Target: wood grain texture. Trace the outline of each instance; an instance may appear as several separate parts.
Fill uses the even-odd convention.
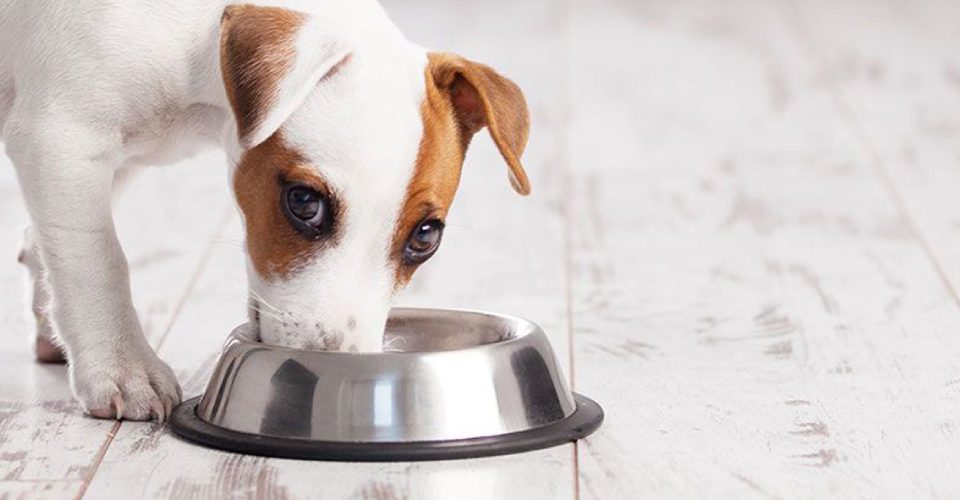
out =
[[[80,416],[65,384],[66,374],[64,368],[35,365],[27,331],[34,326],[28,320],[28,303],[24,299],[25,272],[16,262],[21,226],[26,217],[11,168],[6,163],[0,162],[0,250],[0,256],[7,256],[7,262],[0,266],[0,296],[5,300],[0,309],[0,322],[3,326],[0,344],[0,497],[30,496],[38,498],[72,494],[79,489],[86,470],[111,424],[86,420]]]
[[[576,387],[607,405],[607,426],[579,447],[582,498],[670,497],[854,497],[951,495],[960,489],[947,469],[957,462],[955,377],[960,368],[957,305],[888,185],[830,83],[837,74],[820,62],[790,5],[749,2],[694,8],[689,4],[582,3],[574,14],[574,39],[636,48],[628,55],[574,49],[572,139],[574,223],[573,254]],[[844,18],[826,1],[814,26],[833,16],[837,40],[847,37],[850,24],[870,25],[856,2]],[[893,11],[884,13],[892,31],[903,29]],[[873,38],[887,33],[882,26],[869,25]],[[883,107],[888,100],[871,99],[873,107]],[[823,52],[837,54],[828,40]]]
[[[850,128],[854,130],[872,165],[905,216],[913,235],[920,241],[955,303],[960,301],[957,292],[960,281],[960,143],[960,40],[956,28],[960,4],[944,1],[909,3],[887,1],[860,5],[819,2],[794,2],[797,22],[819,63],[811,73],[827,75],[826,81]],[[960,479],[956,474],[959,417],[957,381],[960,365],[955,326],[941,323],[926,313],[901,345],[891,346],[891,361],[897,370],[889,375],[893,400],[884,434],[881,487],[889,496],[912,496],[921,493],[950,498],[960,492]]]
[[[78,494],[97,471],[99,460],[108,447],[119,424],[85,417],[70,394],[65,367],[34,364],[32,350],[33,320],[29,319],[25,271],[16,261],[19,239],[27,219],[11,167],[5,157],[0,163],[0,250],[7,258],[0,266],[0,294],[5,300],[0,310],[0,322],[4,327],[0,335],[0,445],[0,496],[61,498]],[[202,166],[204,174],[189,176],[183,166],[146,172],[121,201],[117,216],[118,230],[130,263],[134,300],[146,334],[153,344],[160,342],[173,319],[203,250],[203,244],[219,223],[229,196],[209,189],[222,184],[222,175],[216,171],[223,163],[218,157],[204,156],[194,160],[197,166],[219,160],[214,166]]]
[[[851,0],[696,2],[549,1],[384,3],[412,39],[491,64],[525,89],[534,119],[526,163],[535,193],[529,200],[512,194],[497,151],[483,133],[472,147],[441,252],[417,273],[402,304],[498,310],[529,317],[544,326],[578,390],[598,400],[608,412],[601,431],[577,445],[515,456],[439,463],[343,464],[267,459],[208,450],[180,441],[156,424],[100,422],[80,416],[66,389],[64,368],[33,365],[21,270],[14,262],[16,240],[25,218],[11,169],[0,159],[0,259],[0,297],[0,435],[0,498],[130,497],[157,498],[876,498],[955,497],[960,491],[960,305],[960,105],[960,4],[943,0],[912,2]],[[227,331],[244,319],[245,291],[241,234],[225,186],[220,155],[208,155],[182,166],[149,173],[124,200],[118,222],[131,263],[135,298],[152,342],[174,367],[188,395],[201,393]]]

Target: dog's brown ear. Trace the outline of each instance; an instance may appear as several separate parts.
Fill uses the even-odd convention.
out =
[[[485,125],[509,168],[509,177],[514,190],[526,196],[531,190],[529,180],[520,160],[529,135],[529,114],[524,96],[518,86],[489,67],[466,59],[458,55],[445,53],[430,53],[429,58],[429,70],[437,87],[448,94],[460,127],[462,144],[465,149],[473,135]]]
[[[272,135],[303,101],[321,79],[349,58],[349,51],[336,35],[323,29],[313,18],[301,12],[275,7],[264,7],[246,4],[226,6],[221,20],[220,43],[220,60],[223,79],[227,95],[234,112],[240,144],[245,148],[251,148],[263,142]]]

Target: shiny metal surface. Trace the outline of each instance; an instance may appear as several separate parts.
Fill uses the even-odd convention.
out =
[[[576,406],[544,333],[536,324],[519,318],[486,313],[430,309],[394,309],[388,322],[384,345],[391,350],[382,353],[363,354],[304,351],[263,345],[246,326],[233,331],[196,412],[200,420],[229,430],[276,437],[349,442],[401,442],[461,439],[523,431],[553,423],[572,415]]]

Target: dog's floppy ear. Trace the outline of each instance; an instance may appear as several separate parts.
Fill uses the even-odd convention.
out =
[[[460,129],[464,149],[475,133],[485,125],[509,168],[509,178],[514,189],[519,193],[525,195],[530,193],[530,183],[520,161],[529,135],[529,114],[524,96],[518,86],[489,67],[466,59],[458,55],[445,53],[430,53],[429,58],[429,68],[436,86],[449,95]]]
[[[221,20],[220,43],[220,60],[223,79],[227,95],[234,112],[240,144],[245,148],[252,148],[269,138],[289,117],[321,79],[349,57],[349,51],[343,42],[330,32],[324,32],[315,20],[306,14],[288,9],[240,4],[227,6]]]

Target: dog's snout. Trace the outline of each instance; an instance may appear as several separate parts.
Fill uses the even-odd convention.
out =
[[[352,352],[374,352],[382,349],[383,329],[382,321],[365,324],[355,315],[346,315],[340,322],[334,319],[316,320],[291,311],[273,311],[265,312],[251,304],[251,320],[258,324],[261,340],[266,343],[301,349]]]
[[[321,350],[336,351],[340,350],[344,340],[344,334],[340,331],[333,329],[324,329],[318,322],[315,326],[315,330],[318,334],[318,340],[313,341],[307,340],[307,348],[311,350]]]

